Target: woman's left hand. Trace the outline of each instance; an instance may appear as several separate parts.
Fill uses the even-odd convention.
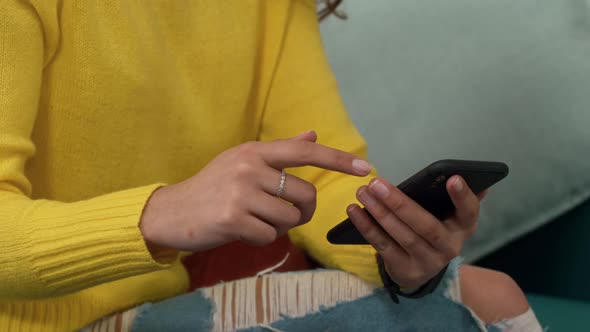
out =
[[[350,205],[347,210],[349,217],[359,231],[383,258],[386,271],[394,282],[402,287],[413,289],[421,286],[432,278],[454,258],[458,256],[465,241],[474,233],[479,213],[480,201],[485,195],[486,191],[476,197],[460,176],[453,176],[446,182],[446,187],[456,208],[455,215],[443,223],[402,192],[382,178],[373,179],[369,185],[358,188],[357,197],[380,225],[378,225],[356,204]]]

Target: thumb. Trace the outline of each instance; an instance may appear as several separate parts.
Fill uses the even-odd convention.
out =
[[[479,201],[481,201],[486,197],[489,191],[489,189],[485,189],[485,190],[478,194],[477,195],[477,199],[478,197]]]
[[[313,130],[308,130],[288,140],[303,141],[316,142],[317,138],[317,133]]]

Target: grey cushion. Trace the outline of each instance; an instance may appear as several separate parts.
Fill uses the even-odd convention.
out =
[[[369,142],[370,159],[390,182],[398,183],[432,161],[449,158],[505,161],[512,170],[507,179],[495,186],[483,205],[478,232],[466,246],[464,254],[468,260],[473,260],[543,224],[590,197],[590,3],[584,0],[446,0],[375,0],[371,1],[346,1],[344,8],[350,17],[347,21],[329,20],[321,25],[329,58],[341,86],[341,91],[351,116]]]

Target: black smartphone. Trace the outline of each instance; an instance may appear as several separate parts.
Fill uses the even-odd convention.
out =
[[[449,217],[454,213],[455,207],[446,189],[447,179],[454,175],[460,175],[476,195],[508,176],[509,169],[507,165],[501,162],[458,160],[447,159],[434,162],[405,181],[398,185],[399,189],[441,221]],[[364,237],[360,234],[350,219],[346,219],[329,231],[327,235],[328,241],[333,244],[368,244]]]

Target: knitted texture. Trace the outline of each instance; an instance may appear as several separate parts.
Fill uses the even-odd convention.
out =
[[[0,235],[0,331],[74,330],[104,316],[144,302],[171,297],[186,290],[189,280],[178,259],[174,264],[161,264],[148,253],[138,226],[145,203],[157,187],[191,177],[220,152],[249,140],[274,140],[315,128],[319,135],[318,142],[365,156],[365,143],[347,117],[321,46],[314,1],[132,1],[6,0],[0,2]],[[320,191],[315,219],[290,233],[292,240],[324,265],[348,270],[376,283],[378,279],[371,247],[330,246],[325,239],[326,231],[344,218],[346,205],[354,201],[355,190],[369,180],[306,167],[288,172],[314,182]]]

